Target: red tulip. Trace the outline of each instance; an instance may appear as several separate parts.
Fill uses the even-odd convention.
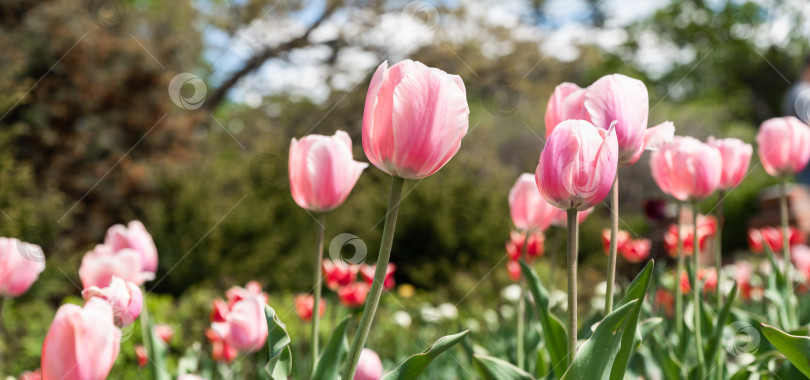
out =
[[[383,367],[379,356],[373,351],[367,348],[363,348],[361,352],[357,368],[353,380],[379,380],[383,374]]]
[[[225,322],[227,316],[230,311],[230,307],[224,300],[220,299],[215,299],[212,303],[212,311],[210,315],[210,322]]]
[[[557,86],[554,91],[548,102],[545,117],[545,123],[546,139],[551,134],[553,129],[559,124],[564,121],[573,119],[576,120],[588,120],[589,118],[584,104],[587,89],[581,88],[575,84],[566,82]]]
[[[389,263],[386,269],[385,280],[384,278],[383,288],[386,290],[392,290],[395,286],[394,274],[397,266],[393,263]],[[376,265],[364,265],[360,267],[360,272],[364,280],[370,285],[373,283],[374,278],[374,274],[376,270]]]
[[[698,280],[702,281],[704,282],[703,289],[704,293],[709,292],[713,292],[717,290],[718,280],[717,272],[715,268],[702,268],[698,270]]]
[[[355,281],[358,270],[357,266],[347,264],[341,260],[333,261],[325,259],[322,263],[324,278],[328,288],[334,291]]]
[[[523,255],[524,243],[526,243],[525,235],[516,231],[512,231],[510,234],[510,239],[506,244],[507,254],[511,260],[517,261]],[[533,233],[529,235],[528,244],[526,248],[526,255],[525,259],[530,262],[544,254],[544,245],[545,237],[543,233]]]
[[[670,194],[677,199],[683,201],[704,199],[712,194],[719,184],[722,172],[722,157],[719,150],[692,137],[677,136],[671,141],[663,145],[660,149],[653,152],[650,159],[650,166],[654,180],[664,192]]]
[[[125,281],[140,285],[144,282],[145,273],[142,269],[142,262],[140,254],[132,249],[125,248],[115,252],[110,245],[101,244],[96,246],[94,250],[86,253],[82,260],[79,270],[79,275],[82,281],[83,287],[86,289],[93,286],[100,288],[106,288],[110,283],[113,277],[118,277]]]
[[[370,288],[368,284],[364,282],[355,282],[338,289],[337,293],[339,301],[345,306],[351,308],[361,307],[365,302]]]
[[[514,260],[509,259],[511,260],[507,260],[506,267],[508,276],[512,281],[516,282],[520,279],[521,275],[521,268],[519,262]]]
[[[674,133],[674,126],[670,123],[665,123],[647,130],[649,107],[649,103],[647,89],[643,82],[620,74],[606,75],[595,82],[588,88],[585,98],[584,106],[589,116],[588,120],[598,127],[607,130],[615,122],[616,133],[618,142],[618,163],[622,166],[632,165],[638,160],[644,149],[655,149],[664,142],[671,139]]]
[[[682,271],[680,275],[680,285],[682,294],[688,294],[691,290],[691,283],[690,283],[688,275],[686,271]]]
[[[154,326],[154,331],[158,338],[162,340],[163,342],[168,344],[172,339],[174,335],[174,330],[172,326],[165,324],[158,324]]]
[[[216,322],[212,323],[212,328],[229,346],[242,353],[247,353],[254,352],[262,348],[266,340],[268,329],[264,308],[266,300],[262,295],[250,295],[232,304],[229,312],[225,318],[225,322]]]
[[[101,380],[107,377],[118,355],[120,347],[121,331],[113,324],[113,308],[102,299],[90,299],[83,308],[73,304],[62,305],[57,312],[45,338],[41,357],[42,379],[47,380]]]
[[[655,306],[657,310],[663,309],[665,314],[668,318],[672,318],[674,315],[674,295],[669,291],[662,288],[656,289],[655,300]]]
[[[296,313],[301,320],[305,322],[311,321],[313,315],[314,301],[314,297],[309,294],[300,294],[296,295],[294,300]],[[326,307],[326,300],[322,300],[322,302],[319,302],[319,316],[321,317],[324,315]]]
[[[744,261],[739,261],[734,264],[734,277],[740,291],[741,298],[744,300],[747,300],[751,298],[752,286],[751,280],[753,273],[753,269],[752,265],[748,262]]]
[[[759,230],[754,228],[750,228],[747,233],[749,247],[752,252],[756,254],[762,253],[764,248],[762,235]]]
[[[722,157],[722,169],[720,182],[718,188],[724,190],[729,190],[736,187],[742,180],[745,176],[748,169],[753,151],[752,146],[738,139],[734,138],[717,139],[710,137],[707,143],[712,146],[718,149]]]
[[[649,256],[652,243],[649,239],[632,239],[627,242],[619,252],[625,260],[631,263],[639,263],[648,258]]]
[[[143,345],[138,344],[134,348],[139,368],[144,368],[148,363],[149,358],[145,348]]]
[[[611,189],[617,168],[617,154],[618,150],[615,129],[605,130],[595,127],[587,121],[577,120],[567,120],[558,125],[549,137],[542,151],[535,175],[537,185],[541,193],[549,203],[561,209],[585,210],[602,201]]]
[[[539,192],[533,175],[529,173],[524,173],[518,179],[509,192],[508,201],[513,222],[518,229],[525,232],[531,230],[543,231],[547,229],[557,214],[558,209],[547,202]]]
[[[238,353],[236,349],[228,345],[228,343],[212,329],[210,328],[206,330],[205,334],[212,346],[212,360],[219,362],[231,363],[236,357]]]
[[[629,232],[623,230],[619,230],[617,238],[617,250],[619,251],[623,250],[626,244],[631,241],[631,236]],[[609,253],[611,232],[610,229],[603,229],[602,234],[602,242],[604,251],[606,255]]]
[[[802,171],[810,159],[810,128],[800,120],[792,116],[769,119],[763,122],[756,137],[759,157],[765,170],[772,176],[794,175]]]
[[[136,220],[131,222],[126,226],[119,224],[113,226],[108,229],[104,244],[110,247],[115,254],[125,249],[131,249],[139,254],[141,261],[141,267],[144,274],[144,279],[149,280],[153,279],[157,269],[158,263],[158,255],[155,243],[143,224]]]
[[[93,298],[99,298],[105,301],[111,305],[113,309],[113,316],[114,322],[118,328],[132,324],[139,315],[141,311],[143,303],[143,295],[141,289],[136,285],[132,283],[128,283],[117,277],[113,277],[109,286],[104,288],[93,286],[83,290],[82,294],[85,300],[88,301]]]
[[[772,252],[780,253],[783,247],[782,230],[777,228],[771,227],[764,227],[759,230],[764,242],[768,245]]]
[[[448,162],[460,148],[461,139],[467,133],[469,109],[463,82],[457,75],[450,75],[438,69],[428,67],[419,62],[406,60],[389,67],[386,61],[378,67],[371,80],[366,99],[363,120],[363,148],[370,162],[387,173],[408,179],[424,178],[436,172]]]
[[[31,244],[23,242],[17,239],[0,237],[0,296],[11,297],[17,297],[25,293],[38,278],[40,273],[45,269],[45,259],[41,249],[38,245]]]
[[[790,226],[789,229],[789,244],[791,247],[798,244],[804,244],[805,242],[805,237],[803,233],[797,228],[794,226]]]
[[[334,136],[312,135],[304,137],[300,140],[292,139],[289,155],[289,180],[291,192],[294,200],[301,207],[308,210],[319,212],[332,210],[344,202],[353,188],[362,172],[369,165],[353,160],[351,139],[345,131],[337,131]]]

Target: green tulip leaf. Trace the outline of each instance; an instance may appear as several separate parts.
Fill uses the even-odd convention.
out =
[[[715,326],[711,336],[704,349],[705,357],[711,360],[715,360],[717,353],[721,351],[719,349],[723,331],[729,318],[732,304],[736,297],[738,289],[736,282],[735,282],[717,318]]]
[[[483,380],[534,380],[535,377],[514,365],[504,360],[482,355],[474,355],[473,359],[474,365]]]
[[[562,322],[551,313],[549,306],[549,298],[547,290],[544,288],[536,272],[522,259],[520,259],[521,268],[533,297],[545,342],[545,347],[548,351],[551,361],[551,367],[556,375],[559,376],[566,371],[567,357],[567,334]]]
[[[317,361],[311,379],[338,379],[340,375],[340,366],[345,360],[348,354],[349,346],[345,336],[346,327],[351,317],[349,316],[344,319],[334,330]]]
[[[639,312],[642,304],[641,300],[632,300],[609,314],[601,321],[591,337],[579,348],[573,362],[563,376],[561,380],[577,380],[608,379],[615,359],[621,348],[626,325],[635,321],[628,322],[632,316]],[[635,334],[630,334],[631,340]]]
[[[810,377],[810,349],[810,337],[791,335],[773,327],[763,323],[761,326],[762,332],[770,343],[779,351],[800,371],[806,376]]]
[[[426,350],[422,352],[411,356],[401,363],[391,371],[383,376],[381,380],[410,380],[417,379],[433,360],[456,344],[463,340],[466,335],[471,331],[467,330],[457,334],[445,336],[440,338]]]
[[[638,329],[638,321],[641,310],[641,305],[647,293],[652,277],[654,266],[654,261],[650,260],[631,283],[625,296],[616,306],[622,306],[634,300],[638,300],[638,307],[634,308],[627,320],[625,327],[622,333],[620,349],[615,358],[610,374],[610,380],[620,380],[624,378],[624,374],[631,357],[637,345],[633,342],[637,340],[639,345],[642,338]]]
[[[289,334],[287,333],[283,324],[272,307],[265,305],[265,315],[268,326],[268,331],[267,342],[269,349],[269,359],[265,369],[273,380],[280,380],[287,379],[292,370],[292,355],[290,347],[291,341]]]

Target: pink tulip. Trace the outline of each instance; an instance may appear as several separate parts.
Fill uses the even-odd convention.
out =
[[[611,189],[616,172],[618,148],[615,129],[604,130],[582,120],[567,120],[558,125],[549,137],[541,154],[535,175],[536,183],[541,193],[549,203],[561,209],[585,210],[602,201]]]
[[[589,116],[588,120],[598,127],[607,130],[615,120],[619,152],[619,165],[624,166],[631,165],[638,161],[644,149],[654,150],[665,141],[671,139],[674,133],[674,126],[670,123],[665,123],[647,130],[649,107],[648,92],[643,82],[620,74],[613,74],[602,77],[588,88],[585,98],[584,106]]]
[[[791,259],[797,270],[802,273],[804,277],[806,282],[810,280],[810,247],[803,244],[799,244],[792,247],[790,251]]]
[[[565,210],[557,209],[555,216],[551,225],[563,228],[567,228],[567,214]],[[594,208],[590,208],[583,211],[578,212],[577,216],[579,225],[580,223],[581,225],[594,210]]]
[[[120,224],[110,227],[105,238],[104,244],[110,246],[115,253],[125,249],[130,249],[139,253],[142,263],[142,269],[145,273],[145,279],[148,280],[154,279],[158,264],[158,255],[156,247],[152,237],[140,221],[135,220],[130,222],[126,227]]]
[[[300,207],[311,211],[322,212],[332,210],[344,202],[355,185],[361,174],[368,164],[352,160],[352,140],[345,131],[337,131],[333,136],[311,135],[304,137],[300,140],[292,139],[289,154],[289,175],[290,187],[293,198]]]
[[[519,262],[515,260],[509,259],[506,264],[507,274],[510,279],[514,282],[519,281],[521,276],[521,268]]]
[[[99,288],[105,288],[109,286],[113,277],[118,277],[125,281],[139,285],[143,283],[145,274],[142,270],[142,262],[140,254],[132,249],[126,248],[115,253],[109,245],[100,244],[95,247],[93,251],[86,253],[82,260],[79,270],[79,275],[85,289],[95,286]]]
[[[539,192],[533,175],[529,173],[524,173],[518,179],[511,189],[509,193],[508,201],[513,222],[518,229],[522,231],[526,231],[533,230],[542,231],[548,228],[553,220],[556,216],[558,209],[547,202]]]
[[[724,190],[729,190],[737,186],[743,179],[748,169],[753,150],[751,145],[735,138],[716,139],[710,136],[707,143],[720,151],[722,158],[722,169],[720,183],[718,188]]]
[[[25,293],[38,278],[40,273],[45,269],[45,259],[41,248],[37,245],[26,243],[17,239],[0,237],[0,296],[11,297],[17,297]]]
[[[250,281],[244,286],[246,287],[233,286],[226,291],[226,297],[228,301],[228,307],[231,308],[237,302],[245,298],[252,296],[260,296],[266,304],[268,299],[268,295],[262,291],[262,286],[256,281]]]
[[[649,256],[652,243],[649,239],[632,239],[625,244],[619,252],[625,260],[631,263],[639,263],[648,258]]]
[[[663,191],[682,201],[693,200],[701,200],[711,195],[718,187],[722,173],[722,157],[719,150],[694,138],[678,136],[653,153],[650,160],[650,165],[653,178]]]
[[[361,352],[357,368],[353,380],[379,380],[383,374],[383,367],[379,356],[373,351],[367,348],[363,348]]]
[[[142,292],[138,286],[132,283],[128,283],[117,277],[113,277],[108,287],[100,288],[96,286],[92,286],[83,290],[82,295],[86,301],[96,297],[108,302],[113,307],[113,316],[116,326],[121,327],[131,325],[139,315],[141,311],[143,303],[143,296]]]
[[[242,353],[248,353],[257,351],[262,348],[265,342],[268,331],[268,327],[264,310],[265,304],[265,300],[262,296],[256,295],[250,295],[234,304],[231,308],[226,317],[224,322],[218,322],[212,323],[212,327],[217,334],[231,347]]]
[[[792,116],[773,118],[763,122],[756,137],[759,157],[765,170],[772,176],[793,175],[803,170],[810,159],[810,128],[800,120]]]
[[[42,380],[41,371],[42,370],[38,369],[34,371],[27,371],[23,373],[19,376],[18,380]]]
[[[87,302],[83,308],[73,304],[62,305],[58,310],[45,338],[41,358],[42,380],[102,380],[107,377],[118,355],[120,347],[121,331],[113,324],[113,308],[101,299],[93,298]]]
[[[745,261],[737,261],[734,265],[734,278],[738,285],[740,290],[740,295],[743,300],[747,300],[751,298],[751,293],[753,289],[752,285],[751,280],[753,273],[753,266],[749,262]]]
[[[545,117],[545,124],[546,138],[548,138],[555,127],[560,123],[566,120],[574,119],[583,120],[589,120],[588,113],[584,106],[586,90],[575,84],[566,82],[557,86],[554,91],[548,102]]]
[[[138,344],[134,348],[135,353],[139,368],[144,368],[148,363],[149,360],[147,351],[143,345]]]
[[[387,60],[378,67],[370,82],[365,105],[363,120],[363,148],[370,162],[387,173],[408,179],[420,179],[433,174],[445,165],[459,150],[461,140],[467,132],[469,111],[464,84],[459,76],[448,74],[441,70],[428,67],[419,62],[405,60],[388,68]]]

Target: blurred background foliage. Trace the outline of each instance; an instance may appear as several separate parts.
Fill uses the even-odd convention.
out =
[[[271,293],[271,306],[292,310],[291,294],[310,290],[315,220],[293,203],[286,178],[289,140],[309,133],[330,134],[343,129],[353,137],[356,159],[366,161],[361,146],[361,122],[368,79],[379,61],[412,58],[463,77],[471,109],[470,130],[457,156],[435,176],[407,183],[392,259],[397,265],[396,281],[415,285],[426,302],[465,300],[471,289],[494,298],[507,282],[503,269],[504,243],[511,229],[506,194],[520,173],[533,172],[545,137],[543,118],[546,102],[556,84],[566,81],[586,86],[605,74],[619,72],[644,80],[650,92],[651,125],[671,119],[679,134],[698,136],[735,136],[752,143],[759,122],[780,114],[782,96],[796,77],[809,46],[800,1],[663,1],[649,13],[620,24],[617,20],[633,1],[580,1],[581,10],[567,23],[558,16],[559,1],[460,2],[244,0],[153,1],[3,0],[0,4],[0,127],[0,233],[42,245],[49,267],[29,293],[13,303],[37,324],[22,343],[19,371],[36,366],[37,348],[55,308],[65,297],[79,295],[77,270],[83,254],[103,239],[107,226],[140,218],[154,236],[161,257],[157,279],[146,287],[182,312],[165,317],[183,325],[191,341],[200,339],[210,295],[255,278]],[[359,236],[368,248],[368,262],[376,261],[389,177],[372,166],[365,172],[345,204],[327,216],[326,241],[343,232]],[[620,169],[622,217],[628,230],[660,240],[661,223],[644,217],[643,201],[662,197],[650,177],[646,154],[636,166]],[[756,210],[760,188],[772,183],[754,158],[750,178],[727,198],[725,244],[729,252],[744,248],[746,221]],[[600,205],[582,228],[583,291],[602,280],[601,230],[607,227],[607,208]],[[175,105],[168,95],[169,81],[179,73],[192,72],[207,84],[207,97],[201,109],[187,110]],[[395,34],[404,16],[416,30],[413,44],[403,47]],[[565,246],[559,230],[547,233],[547,251]],[[494,19],[499,4],[512,12],[505,22]],[[628,266],[620,269],[622,278],[632,278],[640,267]],[[288,84],[317,82],[309,92]],[[587,36],[615,36],[608,45]],[[284,72],[291,67],[315,67],[315,71]],[[553,45],[560,34],[576,36]],[[563,276],[557,276],[554,287],[563,288]],[[663,257],[659,240],[653,257]],[[185,87],[180,95],[191,96],[193,89]]]

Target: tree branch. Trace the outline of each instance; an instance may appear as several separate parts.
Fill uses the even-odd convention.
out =
[[[227,94],[241,79],[259,68],[268,60],[277,57],[283,53],[294,49],[308,46],[310,34],[338,9],[342,1],[329,1],[323,13],[316,21],[311,24],[303,34],[279,45],[274,47],[264,49],[246,61],[243,67],[232,74],[209,96],[205,100],[205,108],[210,111],[216,108],[225,98]]]

